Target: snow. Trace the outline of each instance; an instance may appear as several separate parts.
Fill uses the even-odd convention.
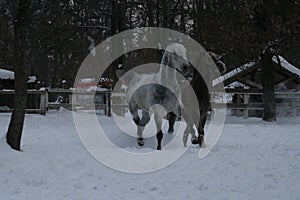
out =
[[[300,70],[296,67],[291,64],[281,56],[279,56],[279,58],[281,62],[281,66],[291,72],[297,75],[298,75],[299,79],[300,77]],[[274,62],[278,64],[278,61],[275,55],[273,58],[272,58]]]
[[[28,79],[27,83],[28,82],[29,83],[33,83],[37,81],[37,80],[36,76],[29,76]]]
[[[0,79],[9,79],[14,80],[14,72],[9,70],[0,69]],[[37,80],[36,76],[30,76],[29,75],[28,80],[27,82],[29,83],[33,83],[37,81]]]
[[[242,88],[249,89],[249,86],[246,85],[238,81],[236,81],[226,86],[225,88]]]
[[[10,79],[14,80],[14,72],[12,71],[1,69],[0,70],[0,79]]]
[[[249,62],[237,68],[236,68],[229,72],[213,80],[213,86],[214,86],[230,78],[256,64],[255,62]],[[279,56],[281,63],[282,67],[291,72],[299,76],[300,79],[300,69],[299,69],[291,64],[287,61],[281,56]],[[276,56],[275,56],[272,58],[274,62],[278,64],[278,62]]]
[[[6,106],[0,106],[0,111],[5,111],[10,110],[10,108]]]
[[[48,90],[44,87],[42,87],[38,90],[41,91],[45,91]]]
[[[255,62],[250,62],[248,63],[247,63],[241,66],[236,68],[229,72],[213,80],[213,86],[215,86],[220,83],[230,78],[251,67],[257,63]]]
[[[69,0],[69,4],[71,8],[72,7],[73,9],[74,5],[74,1],[73,0]]]
[[[80,79],[79,82],[80,83],[90,83],[95,82],[95,78],[82,78],[84,79]]]
[[[78,91],[83,90],[89,92],[100,91],[98,92],[104,91],[108,91],[110,90],[106,88],[102,88],[97,86],[89,86],[91,87],[81,89],[77,89]]]
[[[92,157],[83,146],[77,134],[71,111],[60,110],[51,112],[46,116],[36,115],[26,115],[25,126],[22,143],[22,153],[11,150],[5,142],[5,135],[10,119],[10,114],[0,114],[0,166],[0,184],[1,192],[0,199],[11,200],[70,199],[74,200],[85,199],[119,200],[124,199],[210,199],[299,199],[300,169],[300,148],[299,144],[300,138],[299,130],[300,126],[300,118],[281,118],[275,123],[267,123],[255,118],[246,119],[228,116],[221,137],[212,152],[205,159],[198,159],[198,147],[190,147],[181,158],[169,166],[156,172],[141,174],[130,174],[116,171],[103,165]],[[155,148],[155,139],[149,138],[145,141],[148,146],[141,148],[137,147],[135,139],[122,133],[118,128],[113,126],[113,118],[98,115],[98,119],[104,124],[104,129],[110,129],[110,138],[124,149],[135,152],[144,151]],[[166,134],[164,140],[168,140],[170,136]]]

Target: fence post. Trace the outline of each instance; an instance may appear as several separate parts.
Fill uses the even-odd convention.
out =
[[[108,115],[108,93],[105,92],[105,115]]]
[[[110,91],[106,94],[108,94],[108,100],[107,98],[108,106],[108,116],[111,117],[111,92]]]
[[[249,110],[247,106],[243,111],[244,118],[247,119],[249,115]],[[245,94],[244,97],[244,103],[245,105],[249,105],[249,94]]]
[[[296,117],[297,115],[297,108],[296,99],[294,98],[289,98],[291,106],[293,111],[292,110],[293,114],[292,113],[293,117]]]
[[[46,91],[41,93],[40,98],[40,105],[41,113],[42,115],[46,115],[47,110],[48,106],[48,94],[47,89]]]

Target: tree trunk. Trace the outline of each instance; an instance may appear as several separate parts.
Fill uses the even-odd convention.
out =
[[[275,100],[274,79],[274,72],[272,59],[273,55],[268,48],[265,53],[262,56],[262,75],[263,95],[263,105],[264,109],[263,116],[263,120],[266,121],[271,122],[276,121],[276,111]]]
[[[114,0],[112,2],[112,7],[111,24],[111,28],[112,36],[121,32],[120,26],[122,25],[122,22],[120,22],[120,1]],[[113,62],[103,75],[109,77],[109,78],[114,80],[113,83],[113,87],[116,82],[117,78],[115,73],[117,68],[120,63],[121,58],[119,58],[113,61]],[[113,40],[111,48],[112,57],[114,57],[116,52],[114,49],[120,48],[119,43],[120,45],[120,41],[117,41]]]
[[[154,9],[154,5],[152,0],[146,0],[147,9],[148,21],[148,26],[150,27],[154,27],[154,15],[153,11]]]
[[[185,25],[186,25],[185,21],[185,17],[186,13],[185,15],[184,4],[184,0],[181,0],[181,32],[184,33],[186,32]]]
[[[159,27],[160,27],[160,9],[159,11],[160,7],[160,3],[159,2],[161,1],[157,0],[156,1],[156,26]]]
[[[26,64],[25,60],[26,50],[26,26],[28,18],[28,11],[30,6],[31,0],[20,0],[16,18],[14,26],[14,34],[15,42],[14,51],[15,63],[14,67],[15,75],[15,93],[14,98],[13,111],[11,119],[6,137],[8,143],[12,148],[16,150],[20,150],[21,140],[22,134],[25,115],[25,111],[27,103],[27,73],[25,64]]]
[[[163,18],[162,27],[165,28],[169,28],[169,19],[168,4],[168,0],[163,0],[165,1],[161,1],[162,9]]]

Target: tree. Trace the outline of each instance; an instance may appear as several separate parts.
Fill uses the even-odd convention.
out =
[[[16,150],[20,150],[21,139],[22,135],[25,115],[25,111],[27,103],[27,80],[28,76],[26,68],[26,27],[28,20],[28,14],[30,6],[31,0],[19,0],[19,3],[16,18],[14,24],[14,37],[15,41],[14,46],[14,52],[15,62],[14,66],[15,76],[15,94],[14,98],[13,111],[11,119],[6,137],[7,138],[7,142],[12,148]]]
[[[272,59],[274,55],[273,48],[268,45],[265,50],[261,55],[262,61],[261,59],[262,71],[262,75],[263,95],[263,107],[264,105],[263,120],[266,121],[271,122],[276,121],[276,108],[275,103],[274,74],[274,70],[273,63]],[[278,59],[279,63],[280,65],[280,61]]]

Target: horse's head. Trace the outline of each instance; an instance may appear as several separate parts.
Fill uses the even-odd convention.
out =
[[[185,63],[183,63],[182,66],[181,70],[180,68],[180,73],[186,78],[190,81],[194,78],[196,70],[193,65],[189,62]]]
[[[226,73],[227,70],[226,65],[222,60],[221,62],[221,58],[222,58],[224,54],[222,55],[220,55],[216,54],[213,50],[209,50],[208,53],[211,58],[212,58],[216,65],[221,75]]]
[[[193,78],[195,71],[195,70],[192,64],[187,60],[187,56],[186,54],[187,50],[186,49],[182,44],[178,43],[175,43],[171,44],[167,47],[162,59],[161,64],[167,65],[168,66],[176,70],[177,71],[186,78],[190,80]]]

